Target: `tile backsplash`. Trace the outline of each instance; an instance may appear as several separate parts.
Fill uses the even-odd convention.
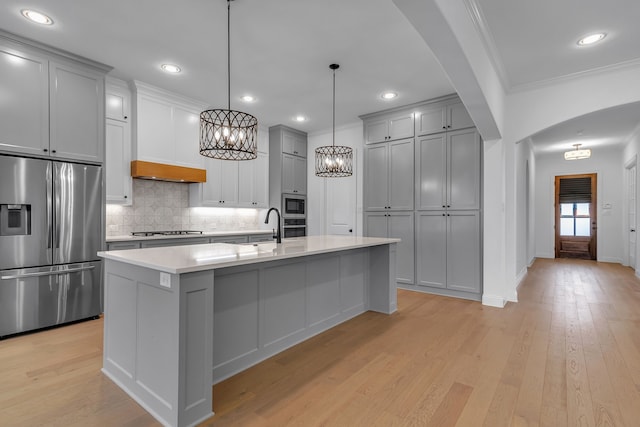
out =
[[[133,179],[133,206],[106,205],[106,237],[128,235],[134,231],[185,230],[216,231],[254,230],[261,228],[263,222],[259,220],[260,209],[208,208],[188,208],[189,198],[189,184],[137,179]]]

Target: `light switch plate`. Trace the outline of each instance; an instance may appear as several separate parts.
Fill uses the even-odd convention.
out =
[[[160,272],[160,285],[164,287],[170,288],[171,286],[171,277],[168,273],[164,272]]]

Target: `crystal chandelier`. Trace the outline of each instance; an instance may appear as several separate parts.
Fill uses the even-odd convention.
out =
[[[333,71],[333,123],[332,146],[321,146],[315,149],[315,175],[322,177],[347,177],[352,175],[353,165],[353,151],[351,147],[335,145],[335,70],[339,68],[339,64],[332,64],[328,67]]]
[[[257,131],[258,123],[256,118],[250,114],[230,109],[231,89],[230,42],[230,4],[231,0],[227,0],[227,45],[228,109],[208,109],[200,113],[200,140],[199,151],[201,155],[212,158],[226,160],[249,160],[257,158]]]

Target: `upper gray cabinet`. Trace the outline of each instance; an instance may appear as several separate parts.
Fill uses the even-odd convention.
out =
[[[453,130],[468,128],[475,126],[464,105],[460,102],[452,103],[439,103],[429,104],[419,109],[415,114],[415,135],[419,136]]]
[[[403,112],[389,117],[375,118],[367,119],[364,124],[365,142],[366,144],[382,142],[414,137],[414,122],[413,113],[409,112]]]
[[[416,199],[417,209],[425,210],[460,209],[458,210],[480,209],[480,137],[475,128],[430,135],[416,138]]]
[[[306,158],[307,156],[307,140],[306,135],[296,132],[289,131],[283,128],[281,135],[282,148],[282,152],[301,157]]]
[[[365,173],[364,206],[365,210],[412,210],[414,206],[414,140],[411,138],[402,140],[375,144],[365,147]]]
[[[307,133],[282,125],[277,125],[269,128],[269,206],[281,206],[281,198],[283,193],[290,193],[302,195],[306,195],[307,191]]]
[[[83,161],[94,163],[102,163],[104,156],[104,77],[109,68],[81,58],[63,56],[59,53],[31,46],[3,33],[0,37],[0,88],[3,98],[12,102],[0,103],[0,150],[25,154]]]

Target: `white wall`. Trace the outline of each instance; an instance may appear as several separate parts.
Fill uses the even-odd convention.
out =
[[[353,222],[353,235],[362,235],[363,225],[363,200],[362,193],[363,171],[363,124],[362,121],[337,128],[335,134],[335,144],[352,147],[354,151],[354,157],[353,176],[341,178],[323,178],[315,176],[315,148],[332,144],[332,129],[308,135],[307,184],[307,198],[308,210],[307,221],[308,225],[307,229],[308,235],[318,235],[332,233],[330,225],[333,221],[338,220],[347,224]],[[333,203],[338,200],[339,204]]]
[[[535,159],[529,139],[516,144],[515,154],[516,158],[515,164],[516,184],[515,188],[516,192],[516,269],[517,276],[516,281],[518,284],[526,273],[528,267],[532,262],[534,255],[532,245],[535,241],[534,222],[535,224],[535,211],[533,202],[535,193]]]
[[[536,232],[536,256],[543,258],[555,258],[554,247],[555,243],[554,224],[555,220],[554,205],[555,192],[554,187],[555,176],[589,173],[597,173],[597,257],[599,261],[622,263],[623,259],[622,229],[624,188],[622,160],[622,147],[615,149],[592,149],[592,155],[590,159],[571,161],[565,161],[562,153],[550,153],[536,157],[536,197],[535,202]],[[612,204],[610,209],[603,209],[604,204]]]

